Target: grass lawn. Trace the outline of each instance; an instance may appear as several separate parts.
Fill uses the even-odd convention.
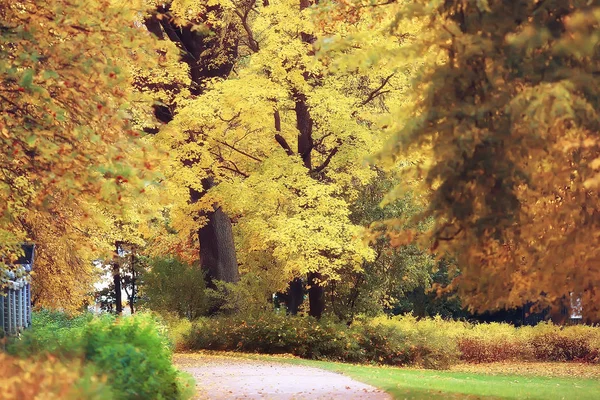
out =
[[[479,398],[536,399],[600,399],[600,380],[585,378],[565,378],[513,375],[492,375],[477,373],[423,370],[386,367],[376,367],[312,361],[305,362],[301,360],[301,364],[313,366],[345,374],[355,379],[380,388],[391,394],[397,399],[463,398]]]
[[[471,365],[468,371],[438,371],[408,368],[384,367],[307,360],[288,357],[253,355],[234,353],[219,354],[223,356],[230,356],[310,366],[344,374],[357,380],[383,389],[397,399],[475,399],[479,398],[530,399],[600,399],[600,378],[578,378],[577,365],[573,365],[573,377],[535,376],[545,374],[544,365],[537,365],[538,372],[529,373],[522,375],[511,375],[488,371],[485,365],[481,366],[481,372],[476,372],[478,367]],[[549,363],[548,370],[552,369]]]

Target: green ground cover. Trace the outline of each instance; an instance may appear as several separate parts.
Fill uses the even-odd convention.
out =
[[[309,362],[313,366],[345,374],[355,379],[383,389],[398,399],[462,398],[478,398],[535,399],[598,399],[600,392],[600,382],[592,379],[563,378],[511,375],[488,375],[484,374],[437,371],[351,365],[325,362]]]

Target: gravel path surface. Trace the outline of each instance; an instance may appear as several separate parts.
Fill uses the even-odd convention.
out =
[[[198,386],[198,394],[197,399],[269,399],[352,399],[387,400],[392,399],[389,395],[374,387],[354,380],[346,376],[310,367],[229,357],[178,354],[174,359],[179,368],[192,374]]]

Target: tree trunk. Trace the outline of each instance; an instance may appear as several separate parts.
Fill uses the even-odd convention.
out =
[[[136,288],[137,278],[135,268],[135,255],[133,246],[132,245],[131,254],[131,263],[130,267],[131,271],[131,294],[130,298],[129,303],[131,314],[134,314],[135,310],[134,308],[134,304],[136,296]]]
[[[123,309],[122,304],[121,281],[120,268],[118,263],[114,261],[113,266],[113,279],[115,294],[116,313],[121,314]]]
[[[300,278],[296,278],[290,282],[288,289],[285,296],[287,312],[292,315],[296,315],[298,312],[300,307],[304,300],[304,286],[302,281]]]
[[[231,222],[228,216],[224,213],[219,206],[216,210],[208,215],[208,223],[198,230],[200,246],[200,263],[203,270],[207,272],[207,277],[212,280],[219,280],[227,282],[235,282],[239,281],[239,274],[236,256]]]
[[[312,166],[311,154],[313,147],[313,141],[312,134],[313,122],[307,102],[306,96],[301,93],[295,93],[295,109],[298,133],[298,153],[301,157],[306,168],[311,172]],[[309,314],[317,319],[321,318],[323,312],[325,307],[325,290],[322,284],[322,276],[320,272],[314,271],[310,271],[307,276],[309,288]]]
[[[224,27],[213,27],[214,36],[194,29],[196,25],[192,23],[180,23],[171,13],[170,4],[159,3],[154,13],[144,20],[146,27],[160,40],[169,40],[179,45],[182,49],[180,61],[189,66],[192,84],[187,88],[193,95],[200,95],[205,87],[202,82],[215,77],[226,78],[233,68],[238,52],[238,43],[232,23]],[[206,273],[207,284],[212,285],[212,280],[220,280],[228,282],[238,282],[239,275],[233,237],[231,221],[219,206],[215,204],[214,211],[201,215],[207,218],[207,224],[198,230],[200,249],[200,265]],[[169,123],[178,107],[175,103],[166,106],[155,106],[155,115],[162,123]],[[190,188],[190,200],[193,204],[200,199],[203,194]],[[204,192],[214,186],[213,177],[202,180]],[[142,87],[156,91],[161,85],[145,83]],[[205,22],[202,15],[198,15],[194,22]],[[149,128],[149,133],[158,130]],[[197,161],[189,160],[190,165]],[[169,87],[167,82],[164,86]]]
[[[322,281],[322,277],[321,273],[317,272],[308,272],[309,298],[309,315],[318,319],[320,319],[324,311],[325,305],[325,290],[321,282]]]
[[[313,139],[312,135],[313,127],[313,121],[307,101],[306,95],[294,89],[295,110],[298,133],[298,153],[301,157],[305,166],[309,172],[312,170],[312,164],[311,155],[313,147]],[[325,291],[322,285],[322,277],[321,273],[314,271],[310,271],[307,276],[309,288],[309,315],[318,319],[322,316],[325,305]],[[313,35],[302,32],[301,35],[302,41],[309,44],[313,43],[316,39]],[[300,11],[310,7],[311,4],[309,0],[300,0]],[[309,78],[305,73],[304,79]],[[291,285],[289,292],[293,291]]]
[[[231,220],[219,206],[215,204],[215,210],[204,215],[208,220],[206,224],[199,229],[198,233],[200,249],[200,263],[201,267],[206,273],[207,283],[213,287],[212,280],[219,280],[227,282],[235,282],[239,281],[239,273],[234,242]],[[202,180],[202,185],[205,191],[213,187],[215,183],[211,177]],[[197,201],[201,197],[194,190],[192,193],[192,201]]]

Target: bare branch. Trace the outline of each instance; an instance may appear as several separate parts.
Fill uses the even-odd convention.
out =
[[[387,85],[389,81],[395,74],[396,73],[393,73],[389,75],[389,76],[382,80],[382,83],[368,95],[367,99],[366,99],[360,104],[363,106],[373,100],[377,97],[390,91],[388,90],[383,90],[383,88]]]
[[[262,160],[250,154],[231,145],[223,141],[216,140],[218,141],[216,142],[226,146],[231,149],[256,161],[259,162],[263,161]]]

